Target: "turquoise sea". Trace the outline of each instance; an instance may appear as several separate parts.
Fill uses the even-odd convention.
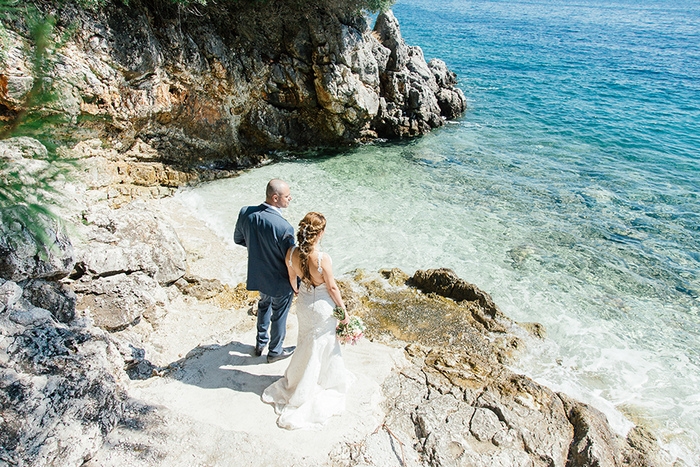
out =
[[[517,321],[540,321],[548,330],[545,342],[532,341],[516,370],[603,410],[617,431],[624,434],[632,423],[644,423],[658,436],[669,460],[692,466],[700,465],[700,3],[695,0],[471,0],[399,0],[393,9],[408,44],[421,46],[427,59],[441,57],[456,74],[470,106],[463,117],[421,139],[396,144],[379,143],[321,157],[291,156],[233,179],[219,181],[177,194],[230,243],[238,208],[262,201],[265,183],[274,176],[289,181],[294,199],[286,214],[293,226],[310,209],[326,213],[329,223],[322,247],[332,256],[336,275],[358,268],[398,267],[409,273],[426,268],[447,267],[491,294],[504,312]],[[233,267],[221,275],[234,284],[245,279],[242,269]]]

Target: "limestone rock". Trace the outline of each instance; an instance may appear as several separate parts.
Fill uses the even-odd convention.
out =
[[[193,296],[199,300],[205,300],[210,299],[220,294],[224,291],[224,285],[217,279],[206,279],[190,275],[186,275],[175,283],[175,284],[183,294]]]
[[[443,119],[453,119],[462,114],[466,108],[466,101],[462,92],[456,86],[456,76],[447,70],[443,61],[432,60],[430,64],[426,63],[421,48],[408,46],[402,38],[398,22],[391,12],[379,14],[374,29],[382,45],[388,49],[389,53],[384,70],[381,74],[381,93],[380,108],[375,119],[379,134],[394,137],[417,136],[443,124]],[[377,59],[378,63],[384,57],[380,56]]]
[[[70,323],[76,316],[75,312],[76,300],[75,293],[66,286],[58,282],[39,279],[30,279],[23,285],[23,296],[28,302],[37,307],[50,311],[54,319],[62,323]]]
[[[167,285],[173,283],[184,275],[186,269],[185,252],[176,234],[170,225],[147,210],[143,203],[135,202],[119,209],[111,209],[103,205],[93,206],[85,215],[85,222],[93,228],[89,232],[92,242],[85,245],[79,252],[77,260],[82,271],[93,276],[104,277],[119,274],[129,274],[140,271],[157,280],[160,285]]]
[[[385,380],[383,387],[386,415],[384,424],[375,432],[363,440],[354,451],[350,449],[334,453],[334,459],[342,454],[363,465],[523,467],[528,466],[582,467],[587,466],[634,467],[664,465],[657,462],[653,442],[643,431],[634,431],[627,439],[615,433],[602,413],[563,394],[554,392],[523,375],[517,374],[501,363],[499,339],[516,325],[503,317],[488,296],[447,269],[417,271],[407,282],[399,270],[381,270],[382,281],[363,272],[355,271],[352,286],[345,286],[343,294],[353,314],[359,314],[368,325],[367,336],[373,339],[382,339],[380,328],[389,329],[394,337],[412,342],[404,348],[411,365],[394,369],[394,374]],[[411,335],[406,331],[418,321],[422,327],[420,335]],[[404,310],[417,308],[426,312],[404,314]],[[431,331],[433,327],[444,330],[444,335]],[[483,325],[484,320],[493,320],[495,325]],[[424,293],[419,293],[411,287],[420,287]]]
[[[21,35],[5,28],[3,36],[3,60],[2,73],[0,73],[0,105],[12,111],[16,111],[22,108],[23,101],[33,85],[33,79],[31,75],[31,65],[30,60],[25,51],[27,44],[22,40]]]
[[[464,96],[461,90],[455,87],[457,82],[456,74],[448,69],[446,65],[442,60],[434,58],[427,64],[434,77],[438,88],[436,95],[439,107],[442,114],[447,120],[452,120],[460,116],[466,109],[466,104]]]
[[[0,159],[3,159],[5,163],[9,164],[9,168],[16,170],[23,169],[28,175],[32,175],[44,169],[47,165],[46,159],[48,155],[48,150],[38,140],[28,137],[15,137],[0,141]],[[26,179],[22,181],[30,181]]]
[[[28,278],[58,278],[66,276],[74,265],[73,247],[63,224],[43,208],[38,207],[38,199],[43,199],[42,204],[50,203],[52,191],[55,187],[51,186],[54,177],[58,172],[48,161],[48,151],[38,140],[26,137],[18,137],[0,141],[0,179],[5,180],[5,176],[9,176],[14,183],[19,183],[22,187],[10,189],[10,198],[4,201],[4,209],[0,210],[0,277],[18,282]],[[8,205],[11,199],[16,199],[16,205]]]
[[[559,393],[559,397],[563,401],[568,418],[574,429],[574,439],[570,447],[568,465],[572,467],[605,466],[625,466],[636,467],[664,465],[659,456],[659,445],[650,433],[642,427],[638,426],[633,428],[625,439],[613,433],[604,414],[593,407],[574,400],[565,394]]]
[[[652,456],[653,449],[646,451],[635,448],[633,443],[612,432],[602,413],[555,393],[523,376],[514,374],[506,369],[493,367],[486,378],[474,373],[471,356],[453,349],[431,349],[412,345],[406,348],[414,366],[399,370],[384,382],[386,420],[382,428],[363,441],[361,449],[352,456],[356,459],[361,459],[369,465],[450,466],[481,466],[485,467],[540,466],[582,467],[587,466],[628,466],[657,465]],[[444,372],[448,370],[461,374],[466,384],[447,391],[435,387],[427,375],[432,372]],[[392,453],[387,463],[374,463],[378,456],[385,456]],[[450,368],[440,367],[446,362],[452,362]]]
[[[172,195],[176,188],[216,177],[223,177],[232,175],[228,171],[223,170],[200,172],[193,170],[180,170],[156,160],[160,157],[155,149],[138,138],[126,152],[121,152],[104,144],[98,138],[79,142],[71,148],[62,148],[60,152],[62,156],[78,161],[74,175],[86,191],[84,200],[75,200],[94,204],[104,200],[113,208],[118,208],[136,200],[157,199]]]
[[[616,466],[616,460],[621,455],[614,435],[607,424],[604,416],[598,411],[591,407],[572,400],[567,396],[562,394],[560,397],[564,403],[569,418],[575,430],[575,439],[571,446],[569,457],[569,466]]]
[[[138,322],[142,316],[154,313],[159,303],[160,288],[153,278],[141,272],[126,274],[122,273],[111,276],[77,281],[71,285],[78,295],[77,307],[80,311],[89,310],[90,315],[98,327],[111,331],[120,330]],[[164,304],[161,300],[160,305]]]
[[[2,425],[0,432],[0,458],[3,464],[25,466],[80,465],[100,447],[103,437],[114,427],[121,416],[125,395],[121,381],[123,363],[108,337],[96,328],[86,327],[77,320],[68,325],[57,322],[52,315],[60,315],[60,311],[70,308],[70,296],[66,297],[67,303],[60,303],[59,293],[46,304],[56,307],[50,311],[34,306],[22,297],[22,287],[11,281],[5,281],[0,286],[0,384],[0,418]],[[36,282],[25,295],[37,299]],[[53,290],[61,290],[58,284]]]
[[[509,320],[500,310],[489,295],[474,285],[460,279],[452,270],[443,268],[416,272],[410,280],[411,284],[426,293],[433,292],[456,301],[472,301],[478,303],[479,307],[473,310],[473,314],[476,319],[489,330],[504,332],[510,324]]]
[[[30,207],[19,205],[0,211],[0,277],[10,280],[19,281],[29,278],[60,278],[69,274],[74,264],[74,253],[72,244],[60,222],[41,213],[30,213]]]
[[[109,2],[99,9],[64,8],[59,1],[49,0],[39,6],[58,18],[57,33],[81,23],[57,54],[52,79],[60,100],[54,108],[72,119],[87,122],[80,125],[84,136],[106,140],[128,165],[128,176],[135,180],[112,194],[116,197],[131,195],[122,191],[140,192],[160,178],[157,163],[192,170],[214,164],[228,170],[258,165],[268,151],[346,145],[381,138],[399,138],[419,136],[462,114],[466,102],[453,74],[440,62],[427,63],[420,48],[406,45],[392,12],[379,14],[373,32],[366,18],[356,11],[342,10],[347,6],[331,4],[315,9],[313,15],[299,13],[297,4],[282,3],[273,9],[260,9],[254,3],[238,2],[235,7],[215,1],[197,5],[196,12],[160,6],[143,0]],[[27,85],[33,82],[27,49],[9,24],[13,45],[7,63],[0,64],[0,78],[13,86],[0,88],[0,105],[19,111]],[[131,150],[145,144],[150,150]]]
[[[7,308],[8,304],[13,303],[20,299],[22,294],[22,290],[15,283],[11,281],[7,281],[1,278],[0,279],[0,313],[4,311]]]
[[[97,326],[110,331],[120,330],[137,323],[142,317],[154,322],[165,313],[164,307],[168,301],[165,287],[174,283],[184,275],[186,270],[186,253],[171,225],[147,209],[145,203],[136,201],[118,209],[112,209],[103,203],[92,206],[85,212],[82,237],[86,240],[76,245],[76,265],[67,285],[77,294],[76,307],[78,311],[88,311]]]

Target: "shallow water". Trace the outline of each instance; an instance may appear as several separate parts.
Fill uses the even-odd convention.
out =
[[[689,465],[700,465],[700,155],[700,5],[689,2],[583,2],[548,0],[524,2],[400,0],[394,9],[408,44],[421,45],[427,58],[441,57],[457,74],[470,106],[463,118],[419,140],[397,144],[374,144],[331,156],[290,158],[246,173],[234,179],[214,182],[177,194],[230,243],[237,213],[242,205],[261,203],[267,180],[279,176],[290,183],[294,200],[285,214],[293,225],[310,209],[325,213],[329,223],[322,247],[331,254],[337,274],[360,268],[398,267],[411,274],[417,269],[448,267],[492,295],[497,304],[516,321],[539,321],[547,327],[546,343],[532,344],[517,369],[557,390],[564,391],[603,410],[618,431],[624,433],[632,421],[645,423],[658,435],[670,459],[681,458]],[[243,281],[245,270],[228,271],[230,282]]]

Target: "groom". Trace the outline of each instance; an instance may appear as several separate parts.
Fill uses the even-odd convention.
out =
[[[286,333],[286,322],[293,295],[285,262],[286,252],[295,244],[293,228],[283,216],[280,209],[288,207],[292,198],[289,186],[283,180],[273,179],[267,185],[265,202],[258,206],[246,206],[241,209],[235,226],[234,239],[235,243],[246,247],[248,251],[247,289],[260,292],[257,316],[257,331],[255,355],[260,356],[269,340],[267,362],[271,363],[291,356],[295,348],[283,349],[283,343]]]

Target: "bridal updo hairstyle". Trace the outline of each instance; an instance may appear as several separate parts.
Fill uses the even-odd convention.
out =
[[[321,213],[315,212],[308,212],[305,216],[299,223],[299,228],[297,232],[297,237],[301,268],[302,272],[302,280],[306,283],[313,285],[309,269],[309,256],[313,249],[313,245],[318,237],[325,228],[326,224],[326,219]]]

